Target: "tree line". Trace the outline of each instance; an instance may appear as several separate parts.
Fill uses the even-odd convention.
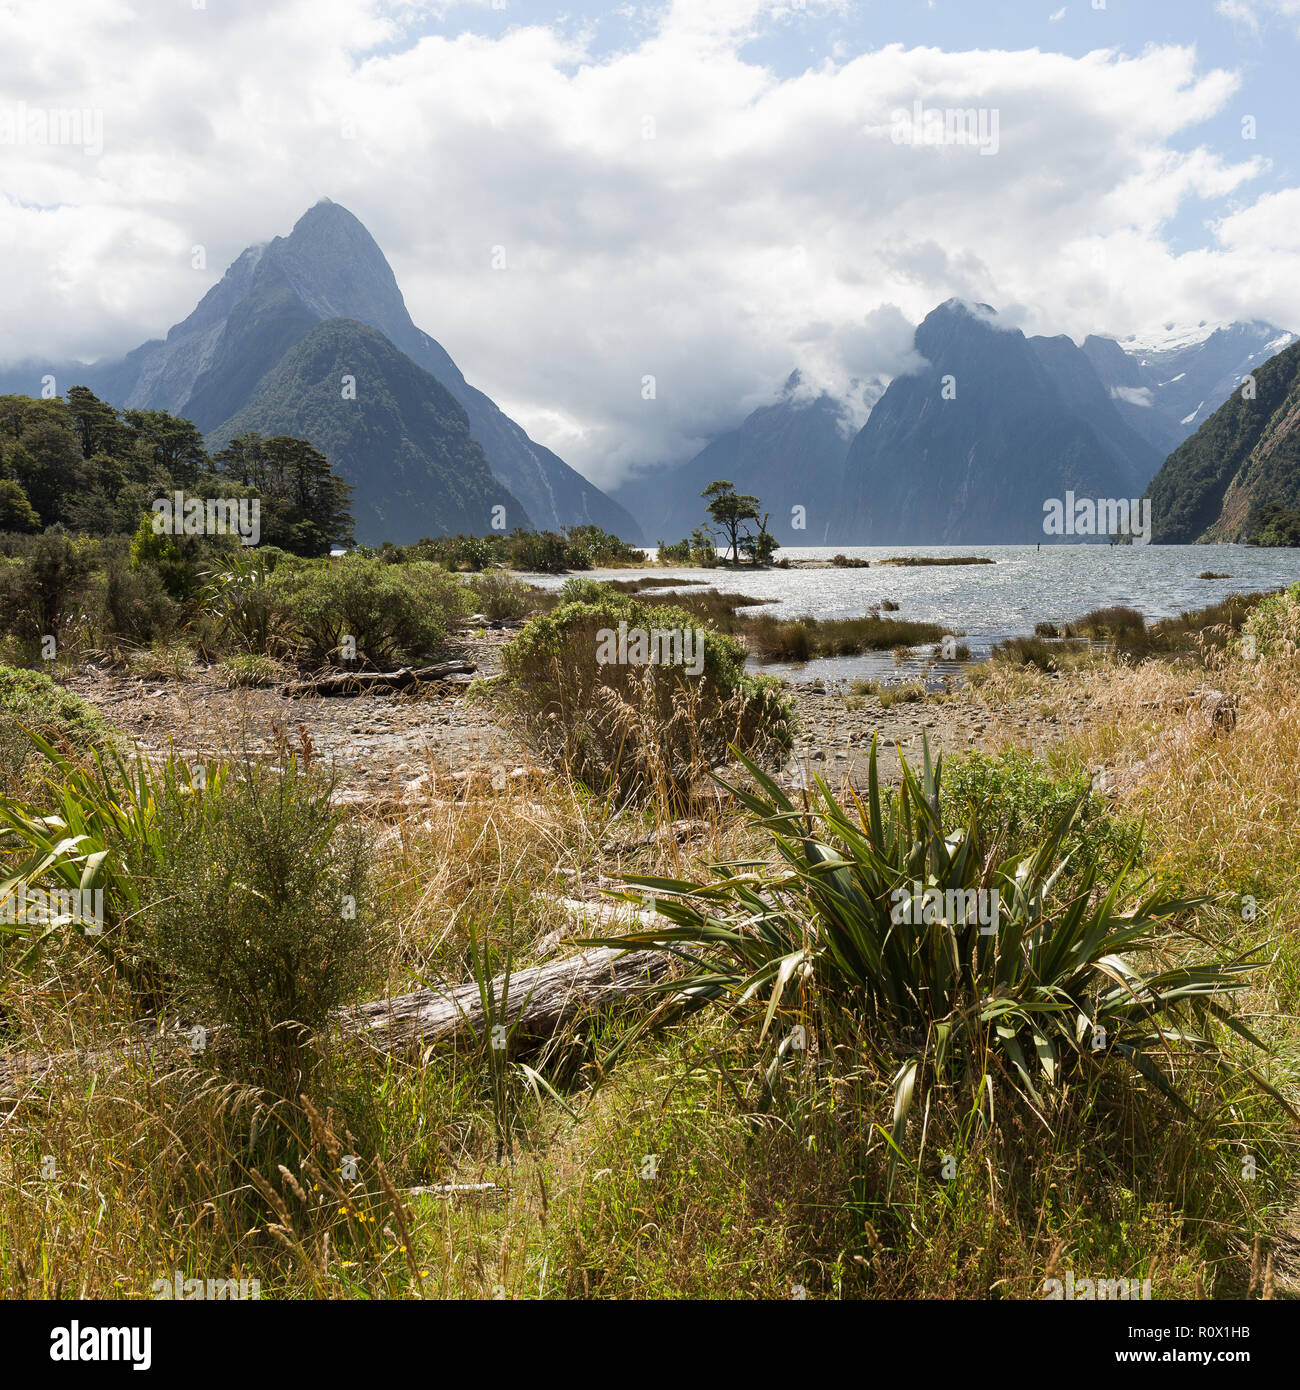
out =
[[[261,542],[301,556],[326,555],[334,544],[351,545],[354,525],[350,510],[351,486],[335,473],[325,456],[306,441],[286,435],[266,438],[252,431],[235,437],[220,451],[209,454],[200,430],[190,421],[163,410],[118,410],[83,386],[72,386],[63,397],[40,399],[19,395],[0,396],[0,531],[34,533],[54,527],[94,536],[130,535],[147,522],[154,499],[179,491],[207,498],[259,498]]]

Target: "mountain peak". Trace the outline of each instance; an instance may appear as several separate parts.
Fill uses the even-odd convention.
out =
[[[289,247],[303,256],[331,257],[340,254],[359,256],[377,265],[381,264],[391,277],[386,259],[377,243],[361,221],[344,206],[323,198],[304,212],[295,223],[288,237],[277,238],[270,244]]]
[[[343,226],[353,225],[365,232],[364,224],[347,208],[327,198],[321,198],[301,215],[295,223],[290,235],[290,239],[301,230],[306,230],[318,226]]]
[[[927,317],[959,315],[982,320],[997,319],[998,315],[996,309],[986,303],[968,300],[954,296],[939,304]]]

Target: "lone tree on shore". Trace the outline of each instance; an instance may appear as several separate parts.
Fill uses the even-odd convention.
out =
[[[758,499],[753,496],[736,493],[732,484],[728,481],[719,480],[713,482],[701,493],[702,497],[711,499],[707,509],[711,517],[724,531],[728,538],[733,562],[738,563],[742,525],[748,521],[758,521]]]

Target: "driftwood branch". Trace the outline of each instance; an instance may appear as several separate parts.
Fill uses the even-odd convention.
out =
[[[554,1033],[562,1022],[582,1010],[607,1008],[633,999],[644,987],[664,977],[669,957],[658,952],[624,952],[611,948],[594,948],[493,979],[491,983],[492,1017],[485,1012],[477,983],[424,989],[346,1009],[338,1016],[343,1032],[384,1053],[401,1054],[422,1047],[446,1047],[490,1033],[491,1025],[504,1024],[512,1050],[523,1049]],[[0,1057],[0,1099],[12,1099],[53,1069],[73,1065],[90,1072],[110,1071],[126,1065],[178,1062],[197,1053],[195,1035],[184,1030],[125,1038],[112,1046],[60,1054],[12,1053]]]
[[[511,1039],[522,1044],[552,1035],[563,1021],[581,1009],[605,1008],[623,1001],[665,975],[669,958],[657,952],[623,952],[610,948],[597,948],[513,973],[507,982],[501,975],[492,981],[493,1017],[488,1021],[476,982],[444,990],[425,989],[390,1000],[376,1000],[345,1013],[344,1029],[368,1039],[380,1052],[397,1053],[419,1046],[449,1045],[468,1035],[482,1035],[491,1023],[504,1025]]]
[[[286,697],[295,698],[306,696],[356,696],[366,693],[402,690],[428,682],[438,681],[461,684],[478,669],[473,662],[452,661],[437,665],[415,668],[404,667],[390,672],[340,672],[287,683],[280,692]]]

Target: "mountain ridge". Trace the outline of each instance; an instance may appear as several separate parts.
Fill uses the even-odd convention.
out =
[[[916,329],[915,348],[926,364],[919,370],[893,380],[849,448],[845,466],[845,485],[828,539],[833,543],[882,544],[1024,543],[1049,540],[1043,533],[1043,502],[1071,491],[1084,496],[1134,497],[1158,464],[1158,456],[1114,411],[1086,356],[1068,338],[1032,339],[1001,321],[991,307],[951,299],[933,310]],[[1102,414],[1096,424],[1075,413],[1082,400]]]
[[[1300,344],[1298,340],[1265,362],[1253,374],[1253,389],[1236,389],[1191,437],[1170,454],[1151,484],[1153,539],[1166,543],[1249,539],[1251,522],[1260,509],[1272,502],[1291,509],[1300,508]]]
[[[125,407],[165,409],[192,419],[206,433],[237,413],[253,396],[262,380],[317,323],[343,318],[373,327],[449,392],[461,406],[493,472],[536,526],[550,529],[592,523],[634,542],[641,538],[635,519],[548,449],[536,443],[486,395],[468,383],[444,347],[413,323],[390,265],[364,225],[341,205],[324,198],[300,217],[289,234],[246,248],[185,318],[171,327],[164,339],[151,339],[114,362],[56,369],[70,383],[85,383],[106,399]],[[13,381],[12,369],[0,381]]]
[[[329,458],[335,470],[354,487],[351,506],[358,534],[409,544],[425,536],[491,532],[494,507],[504,507],[505,530],[530,524],[523,507],[491,473],[481,446],[472,437],[466,412],[445,388],[376,329],[359,321],[335,318],[321,321],[289,350],[238,412],[209,433],[214,446],[224,445],[231,437],[248,431],[305,438]],[[352,380],[356,399],[343,395],[339,380]]]

